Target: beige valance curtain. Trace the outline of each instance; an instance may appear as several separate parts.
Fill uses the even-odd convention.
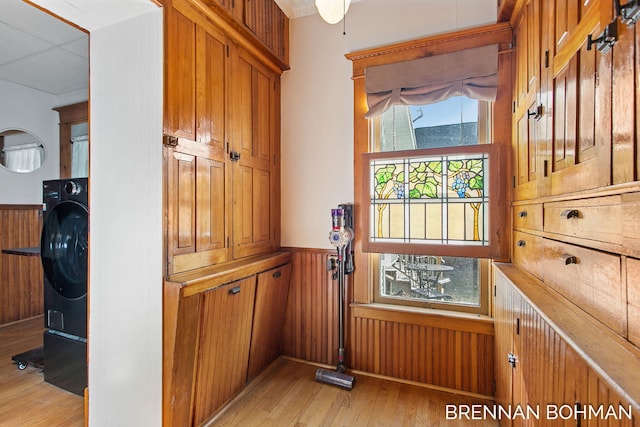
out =
[[[438,102],[453,96],[464,95],[474,99],[489,101],[495,101],[498,83],[498,45],[494,44],[402,62],[369,67],[365,68],[365,87],[367,94],[368,111],[365,117],[370,118],[383,113],[394,105],[423,105]]]

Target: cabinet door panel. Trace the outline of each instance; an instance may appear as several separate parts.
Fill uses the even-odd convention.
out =
[[[253,106],[254,102],[253,97],[253,67],[243,56],[238,55],[233,72],[233,86],[234,90],[233,103],[233,115],[234,131],[232,143],[232,149],[240,153],[242,158],[246,159],[253,156]]]
[[[200,333],[196,373],[194,407],[194,425],[200,425],[236,393],[246,382],[256,284],[256,275],[248,278],[216,288],[203,294],[200,325],[199,329]]]
[[[172,8],[168,8],[167,27],[172,29],[171,37],[166,37],[165,62],[165,83],[166,87],[165,96],[165,126],[164,133],[192,140],[196,140],[195,117],[195,100],[196,74],[195,70],[196,58],[196,47],[195,24],[190,20]]]
[[[267,162],[270,160],[273,137],[273,112],[275,107],[273,101],[273,83],[270,76],[256,69],[254,73],[255,100],[253,113],[255,120],[254,119],[255,128],[254,132],[255,144],[255,150],[254,157]]]
[[[289,287],[289,281],[291,270],[291,263],[281,267],[259,274],[257,286],[252,336],[249,363],[248,377],[251,378],[256,376],[281,354],[281,345]]]
[[[555,195],[595,188],[606,185],[610,182],[611,136],[610,132],[611,112],[609,105],[611,94],[611,72],[609,55],[603,55],[599,52],[587,51],[583,45],[570,60],[567,66],[554,78],[553,157],[551,177],[551,193]]]
[[[256,168],[239,165],[234,165],[234,213],[233,217],[234,243],[234,258],[243,257],[265,252],[273,248],[273,242],[271,238],[272,208],[272,197],[270,172]]]
[[[206,31],[198,26],[197,37],[198,54],[197,59],[197,104],[196,108],[197,116],[197,140],[209,146],[220,153],[225,149],[226,113],[226,77],[227,73],[226,66],[227,59],[226,52],[226,41],[223,35]]]
[[[168,188],[168,239],[170,255],[181,255],[195,252],[195,233],[196,199],[196,165],[195,156],[167,150]]]
[[[219,262],[226,259],[226,242],[227,230],[226,211],[227,207],[226,196],[226,163],[204,158],[197,158],[197,200],[198,212],[196,232],[197,236],[196,248],[198,252],[219,250],[220,254],[215,259]]]
[[[193,269],[225,261],[229,259],[229,249],[227,245],[228,212],[227,193],[226,163],[203,157],[198,157],[167,149],[167,169],[168,181],[167,192],[168,228],[169,274]]]

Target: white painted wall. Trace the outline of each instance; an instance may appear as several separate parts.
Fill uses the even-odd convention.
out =
[[[0,79],[0,131],[12,128],[25,130],[35,135],[40,139],[45,147],[45,161],[39,169],[31,173],[14,173],[0,166],[0,204],[42,204],[42,181],[59,178],[59,142],[58,113],[51,108],[58,106],[56,96],[8,82]]]
[[[347,53],[363,49],[489,23],[496,22],[496,0],[365,0],[352,4],[347,15],[345,36],[342,24],[328,25],[317,15],[295,19],[290,22],[290,70],[284,73],[282,79],[282,245],[290,247],[329,248],[330,210],[338,204],[353,202],[353,100],[352,63],[343,56]]]
[[[162,11],[157,8],[154,12],[90,32],[91,139],[90,166],[90,276],[89,357],[90,426],[161,426],[162,356],[162,109],[163,102],[162,71],[163,66]]]
[[[89,422],[91,426],[160,426],[162,413],[162,193],[162,77],[163,61],[162,10],[148,0],[114,0],[97,2],[93,0],[38,0],[34,2],[90,32],[90,212],[89,216],[90,236],[89,270],[90,282],[89,307]]]

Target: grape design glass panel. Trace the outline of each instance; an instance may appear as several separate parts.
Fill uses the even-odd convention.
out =
[[[370,234],[372,242],[441,244],[488,245],[487,226],[489,200],[488,187],[485,179],[489,165],[488,155],[484,153],[396,159],[378,159],[370,161],[371,175],[371,227]]]

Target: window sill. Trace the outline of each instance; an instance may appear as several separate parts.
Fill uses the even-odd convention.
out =
[[[350,307],[354,317],[359,318],[433,327],[458,331],[476,333],[494,336],[494,323],[492,318],[485,315],[455,312],[447,310],[431,309],[375,303],[369,304],[352,303]]]

